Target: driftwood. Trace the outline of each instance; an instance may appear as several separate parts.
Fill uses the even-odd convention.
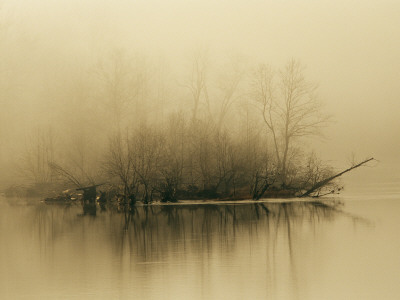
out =
[[[314,192],[323,187],[333,180],[350,171],[363,165],[372,160],[374,160],[374,158],[369,158],[345,170],[337,174],[318,182],[314,185],[308,190],[299,196],[300,197],[305,197],[309,196]]]

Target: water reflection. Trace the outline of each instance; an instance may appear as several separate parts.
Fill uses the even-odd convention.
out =
[[[44,203],[30,206],[21,205],[18,211],[9,210],[23,225],[18,230],[35,241],[30,249],[38,247],[40,255],[46,262],[46,272],[54,275],[52,271],[57,264],[57,275],[65,282],[74,282],[73,274],[85,267],[83,282],[95,277],[100,289],[111,280],[114,289],[121,289],[129,295],[135,295],[141,298],[166,299],[163,295],[165,289],[170,290],[178,283],[180,288],[196,291],[198,299],[216,298],[223,299],[244,289],[249,294],[243,298],[261,299],[260,295],[276,298],[303,294],[302,287],[306,286],[310,261],[307,257],[313,254],[311,245],[322,240],[321,234],[329,225],[341,220],[357,226],[370,226],[369,221],[345,212],[339,202],[332,201],[328,203],[310,202],[211,204],[194,204],[137,206],[127,209],[109,206],[96,209],[96,214],[86,214],[82,205],[48,205]],[[215,292],[209,295],[204,292],[211,289]],[[215,282],[222,286],[215,291]],[[175,295],[178,291],[174,290],[169,292]],[[253,285],[251,292],[246,290]],[[284,290],[287,296],[280,295]]]
[[[328,203],[310,201],[308,202],[257,203],[217,204],[162,205],[138,206],[124,209],[113,207],[106,208],[103,203],[95,219],[86,219],[85,215],[96,216],[97,207],[93,204],[88,209],[88,204],[83,204],[83,214],[79,205],[39,205],[35,207],[31,223],[32,228],[36,228],[39,240],[47,245],[61,236],[75,231],[79,228],[83,231],[94,230],[93,234],[100,233],[107,237],[108,241],[103,241],[111,244],[120,255],[127,253],[134,256],[141,261],[162,259],[172,251],[182,253],[189,247],[200,252],[206,249],[211,249],[218,236],[218,243],[223,246],[225,251],[230,251],[236,244],[235,238],[238,233],[244,234],[250,238],[262,233],[271,245],[276,245],[279,237],[285,237],[291,261],[293,257],[293,244],[296,234],[306,226],[310,229],[315,229],[322,222],[329,222],[338,217],[344,217],[356,223],[370,224],[368,220],[343,212],[341,202],[332,201]]]

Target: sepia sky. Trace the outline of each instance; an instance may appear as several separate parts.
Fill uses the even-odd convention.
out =
[[[353,151],[360,159],[371,155],[381,160],[399,163],[400,141],[400,1],[313,1],[309,0],[289,1],[261,1],[245,0],[216,1],[206,0],[199,1],[179,0],[160,1],[51,0],[3,1],[2,17],[9,21],[11,35],[13,28],[18,27],[21,38],[34,41],[36,49],[41,54],[35,59],[44,69],[50,59],[52,66],[70,63],[77,57],[85,57],[90,61],[92,53],[106,51],[111,45],[117,48],[136,48],[147,54],[166,57],[174,63],[194,49],[204,46],[215,55],[215,59],[231,55],[243,56],[252,63],[264,62],[280,68],[289,58],[298,58],[306,67],[307,77],[319,84],[319,96],[326,105],[326,109],[333,117],[333,123],[326,130],[326,140],[317,144],[324,158],[343,162]],[[29,49],[26,55],[29,60]]]

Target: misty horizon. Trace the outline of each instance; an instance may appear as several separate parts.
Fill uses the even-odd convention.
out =
[[[250,66],[265,62],[278,69],[291,58],[297,58],[306,68],[306,77],[319,85],[318,95],[334,121],[324,130],[325,140],[317,143],[316,148],[325,159],[331,160],[340,165],[345,164],[352,152],[359,157],[373,156],[384,162],[398,161],[400,123],[397,114],[400,109],[398,80],[399,76],[399,27],[400,5],[394,1],[360,3],[356,1],[335,3],[304,1],[295,1],[278,3],[253,1],[244,3],[239,1],[228,2],[142,1],[121,1],[116,4],[109,1],[3,1],[0,12],[2,65],[0,75],[2,79],[2,112],[8,116],[3,117],[2,132],[11,132],[7,145],[19,145],[22,137],[30,134],[28,130],[38,124],[52,122],[46,111],[57,105],[58,99],[76,75],[89,72],[100,62],[108,59],[113,51],[122,51],[128,57],[140,57],[153,67],[161,64],[168,74],[172,88],[179,89],[193,54],[200,49],[208,49],[211,68],[222,68],[232,60],[238,58]],[[179,98],[187,96],[181,89]]]

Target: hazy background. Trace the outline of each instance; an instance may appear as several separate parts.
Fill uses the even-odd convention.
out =
[[[14,154],[31,127],[57,117],[47,114],[58,105],[58,91],[69,87],[68,79],[78,75],[83,76],[88,69],[115,49],[144,56],[178,73],[186,68],[191,54],[197,49],[207,48],[214,63],[229,57],[237,57],[249,63],[264,62],[280,68],[291,57],[298,59],[307,66],[306,73],[307,78],[319,83],[318,97],[326,104],[325,110],[332,115],[334,122],[325,131],[326,140],[315,142],[319,153],[338,167],[347,164],[353,151],[359,159],[369,156],[377,157],[397,177],[399,173],[400,131],[400,1],[233,1],[183,1],[173,0],[165,1],[41,0],[0,2],[0,36],[1,140],[3,151],[3,161],[9,159],[10,153]],[[174,82],[179,83],[178,74]]]

